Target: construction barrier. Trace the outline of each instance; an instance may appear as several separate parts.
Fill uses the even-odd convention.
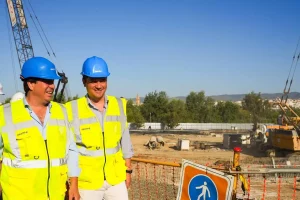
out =
[[[162,199],[167,200],[172,199],[176,199],[179,184],[180,176],[181,164],[174,162],[168,162],[156,161],[144,159],[136,158],[132,158],[132,169],[135,171],[132,175],[132,179],[131,186],[129,190],[129,200],[140,200],[151,199],[155,200]],[[207,162],[207,166],[220,170],[226,170],[223,166],[208,165]]]
[[[299,161],[297,159],[291,162],[285,158],[274,160],[269,159],[271,163],[249,163],[240,163],[239,152],[236,148],[231,164],[228,166],[218,165],[218,166],[207,163],[206,164],[200,163],[201,164],[234,176],[235,178],[235,182],[233,190],[233,199],[256,199],[271,200],[276,199],[281,200],[290,199],[295,200],[300,198],[299,190],[300,172]],[[180,176],[181,164],[174,162],[165,162],[146,160],[147,159],[132,158],[132,165],[134,172],[132,175],[132,183],[129,192],[129,198],[132,200],[156,199],[157,200],[169,200],[176,199],[180,180]],[[263,161],[267,161],[266,157]]]
[[[131,186],[129,190],[129,198],[132,200],[143,200],[148,199],[146,200],[157,199],[176,199],[177,194],[180,171],[180,164],[176,163],[160,162],[147,160],[143,159],[133,158],[132,161],[132,167],[134,171],[132,175],[132,181]]]

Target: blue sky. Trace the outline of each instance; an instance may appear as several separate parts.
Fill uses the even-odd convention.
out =
[[[97,0],[31,0],[32,5],[57,55],[57,59],[51,58],[59,69],[63,69],[69,78],[69,88],[72,96],[85,94],[85,90],[81,83],[80,71],[82,64],[86,58],[95,55],[101,57],[107,61],[111,74],[108,80],[108,94],[118,96],[135,97],[137,93],[141,96],[153,91],[166,91],[170,97],[187,95],[192,91],[205,91],[207,95],[232,94],[248,93],[252,91],[265,93],[282,92],[289,70],[300,33],[299,21],[300,17],[300,1],[269,1],[253,0],[249,1],[177,0],[113,0],[109,1]],[[10,52],[9,34],[12,39],[12,33],[8,27],[6,6],[3,0],[0,4],[0,36],[1,40],[0,49],[0,79],[7,97],[16,92],[14,85],[14,77]],[[30,18],[29,13],[25,10],[34,50],[36,56],[47,56],[46,51]],[[295,75],[292,91],[300,91],[300,68]],[[21,83],[18,78],[20,72],[15,47],[13,45],[14,62],[16,67],[19,90],[22,90]],[[28,0],[23,0],[24,4],[28,7]]]

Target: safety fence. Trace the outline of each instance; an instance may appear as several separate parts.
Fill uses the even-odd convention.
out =
[[[177,192],[180,175],[180,164],[176,163],[171,163],[151,161],[142,159],[133,159],[132,166],[134,172],[132,175],[132,180],[131,187],[129,191],[129,197],[131,200],[135,200],[168,199],[176,199]]]
[[[217,165],[203,161],[195,161],[199,164],[219,170],[232,175],[237,178],[236,186],[233,192],[235,194],[233,199],[259,199],[268,200],[279,199],[283,200],[288,199],[300,199],[299,185],[300,177],[300,158],[293,160],[285,158],[277,158],[272,160],[271,158],[259,158],[252,160],[244,160],[240,163],[236,163],[234,168],[234,161],[226,165],[223,164]],[[157,200],[169,200],[176,199],[178,188],[179,187],[181,164],[173,162],[168,162],[152,161],[144,159],[134,158],[132,164],[134,171],[132,175],[132,184],[129,193],[129,198],[132,200],[156,199]],[[237,171],[237,166],[239,166]]]
[[[300,199],[300,194],[297,194],[297,191],[299,191],[298,180],[300,176],[299,170],[294,171],[292,170],[288,171],[280,170],[275,171],[274,170],[267,172],[268,171],[262,172],[255,172],[247,174],[247,173],[243,172],[245,180],[249,187],[244,191],[242,186],[242,182],[239,182],[237,190],[237,199],[260,199],[264,200],[281,199],[285,200],[286,199],[293,200]]]
[[[248,185],[248,189],[244,192],[242,189],[242,182],[240,181],[237,188],[237,194],[241,194],[237,197],[242,197],[246,199],[263,199],[261,200],[270,199],[283,199],[281,200],[290,199],[295,200],[300,198],[299,188],[300,172],[300,157],[296,155],[296,156],[281,158],[258,158],[246,159],[239,163],[240,169],[244,175],[245,181]]]

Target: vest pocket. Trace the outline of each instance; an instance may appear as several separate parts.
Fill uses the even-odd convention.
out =
[[[18,146],[16,147],[18,151],[19,149],[20,155],[20,156],[22,159],[23,160],[28,160],[30,157],[30,141],[31,137],[29,133],[26,132],[28,131],[20,131],[20,133],[17,132],[16,137],[16,139]]]
[[[48,133],[47,137],[49,150],[50,149],[54,150],[50,152],[53,157],[63,158],[66,154],[67,136],[66,131],[66,127],[60,126],[49,126],[48,129]]]
[[[126,170],[127,168],[125,164],[125,161],[120,154],[117,153],[114,158],[114,168],[116,177],[120,178],[121,179],[127,178],[126,177]]]
[[[79,159],[79,167],[81,168],[81,172],[79,177],[79,181],[91,183],[92,181],[93,173],[94,169],[93,171],[93,164],[92,166],[93,161],[89,158],[88,157],[80,156]]]
[[[5,190],[8,196],[16,197],[14,198],[16,199],[20,199],[24,200],[27,199],[31,199],[33,192],[35,183],[34,185],[34,180],[29,177],[33,174],[29,171],[31,170],[21,169],[11,168],[5,167],[5,169],[3,168],[2,167],[1,178],[5,183],[2,186],[3,190]]]
[[[121,130],[121,126],[119,122],[106,122],[105,126],[106,136],[104,139],[105,139],[105,143],[106,147],[111,146],[116,146],[116,145],[120,140],[122,135]]]
[[[14,168],[10,168],[7,170],[7,174],[9,177],[21,179],[28,179],[32,174],[29,172],[33,169],[24,169]]]
[[[81,139],[83,144],[88,148],[95,147],[95,146],[99,146],[100,140],[101,142],[100,135],[99,131],[95,131],[91,125],[81,125],[80,128]]]

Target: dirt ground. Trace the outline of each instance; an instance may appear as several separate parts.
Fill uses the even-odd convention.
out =
[[[212,164],[218,161],[228,161],[232,160],[233,156],[233,150],[223,148],[223,137],[218,137],[210,135],[188,134],[171,134],[163,133],[161,134],[157,133],[151,134],[131,133],[131,139],[133,144],[134,152],[134,157],[149,159],[162,160],[166,161],[175,162],[173,161],[181,162],[182,159],[186,159],[190,160],[195,161],[200,164],[205,164],[209,163]],[[149,140],[151,136],[162,136],[165,142],[165,146],[152,150],[143,145]],[[190,150],[180,150],[176,148],[179,139],[188,139],[190,142]],[[206,143],[206,149],[200,149],[194,146],[195,143]],[[243,159],[253,156],[246,155],[242,153],[240,158]]]

